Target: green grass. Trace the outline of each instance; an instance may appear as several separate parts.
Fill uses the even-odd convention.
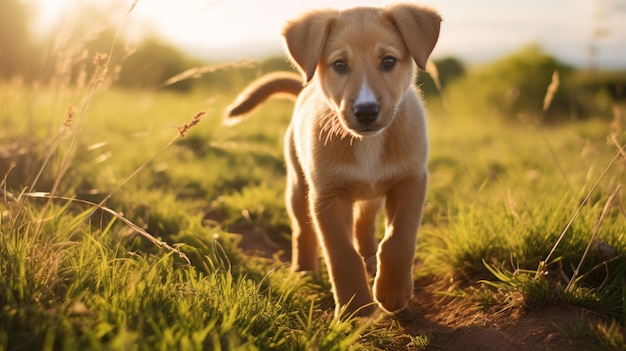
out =
[[[221,114],[236,92],[193,91],[187,94],[106,89],[91,96],[86,90],[35,88],[8,83],[0,86],[0,181],[0,349],[142,349],[260,349],[294,350],[429,349],[430,336],[408,331],[392,320],[365,323],[334,320],[328,281],[292,273],[278,258],[263,259],[244,254],[237,246],[240,237],[229,232],[230,227],[247,226],[263,230],[272,241],[288,246],[290,224],[283,205],[284,173],[281,144],[293,104],[288,101],[270,101],[250,119],[230,128],[221,125]],[[582,322],[561,328],[564,334],[583,335],[610,349],[620,349],[624,338],[624,276],[626,264],[624,192],[619,190],[613,203],[606,204],[626,178],[626,157],[621,156],[608,168],[618,148],[606,139],[612,132],[622,146],[626,141],[626,132],[611,129],[610,117],[547,127],[502,122],[461,109],[463,101],[448,101],[455,113],[440,107],[436,98],[432,98],[429,124],[431,143],[429,195],[418,243],[416,281],[443,281],[477,311],[525,311],[563,304],[591,310],[603,317],[601,323]],[[208,113],[182,138],[176,128],[190,121],[200,110]],[[583,261],[583,254],[593,235],[609,253],[592,248]],[[70,105],[75,109],[70,128],[64,127]],[[58,187],[53,198],[33,192],[49,192],[57,181]],[[577,278],[568,286],[576,268],[581,263]]]

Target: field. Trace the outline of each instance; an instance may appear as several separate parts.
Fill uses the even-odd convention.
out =
[[[104,68],[97,63],[92,79],[82,86],[56,84],[41,86],[12,81],[0,85],[0,299],[0,350],[150,350],[154,349],[217,350],[452,350],[625,349],[626,215],[623,186],[626,174],[624,105],[612,104],[612,112],[544,126],[531,112],[510,120],[495,113],[468,109],[462,95],[427,95],[431,155],[429,192],[415,260],[415,297],[406,311],[372,321],[335,319],[327,274],[316,277],[293,273],[288,270],[290,226],[284,207],[284,168],[281,143],[293,103],[285,100],[269,101],[249,119],[231,127],[222,126],[222,112],[245,82],[234,67],[228,90],[199,88],[183,94],[164,90],[132,90],[109,87]]]

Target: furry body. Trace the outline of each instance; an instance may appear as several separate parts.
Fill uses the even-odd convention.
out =
[[[302,74],[302,79],[293,74],[277,73],[251,84],[229,108],[229,118],[249,111],[274,93],[298,95],[292,120],[285,136],[285,153],[287,168],[286,202],[292,225],[292,269],[318,271],[318,244],[321,249],[330,274],[336,306],[336,315],[371,315],[379,306],[391,312],[403,309],[413,294],[413,267],[417,233],[426,196],[428,148],[424,109],[420,96],[414,87],[415,64],[423,69],[438,37],[441,18],[431,9],[409,4],[400,4],[382,8],[361,7],[342,11],[326,10],[310,12],[287,24],[283,33],[289,57]],[[376,214],[382,206],[386,215],[385,236],[379,245],[375,236]],[[372,293],[368,284],[368,274],[375,276]]]

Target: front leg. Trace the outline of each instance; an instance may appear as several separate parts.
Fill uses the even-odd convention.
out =
[[[377,245],[376,230],[376,220],[377,214],[383,202],[379,200],[370,200],[355,203],[354,214],[354,233],[356,240],[357,248],[365,263],[366,271],[370,277],[374,277],[376,273],[376,269],[377,265],[376,260]]]
[[[352,228],[353,216],[352,202],[334,195],[335,191],[321,193],[310,191],[311,211],[323,250],[325,261],[329,270],[335,303],[335,315],[347,316],[356,311],[356,315],[365,316],[372,314],[376,309],[367,281],[367,277],[363,261],[353,244]]]
[[[427,174],[425,170],[422,174],[402,181],[387,194],[385,205],[387,220],[385,236],[379,247],[378,256],[378,271],[374,283],[374,295],[379,304],[387,311],[394,312],[403,309],[413,295],[413,268],[416,245],[417,231],[421,220],[426,193],[427,181]]]

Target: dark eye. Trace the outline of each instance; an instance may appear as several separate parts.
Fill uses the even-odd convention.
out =
[[[381,64],[381,69],[384,71],[392,71],[395,66],[397,62],[397,61],[394,57],[388,56],[386,56],[382,59]]]
[[[346,61],[341,59],[334,61],[332,65],[335,72],[342,74],[347,73],[348,69],[348,66]]]

